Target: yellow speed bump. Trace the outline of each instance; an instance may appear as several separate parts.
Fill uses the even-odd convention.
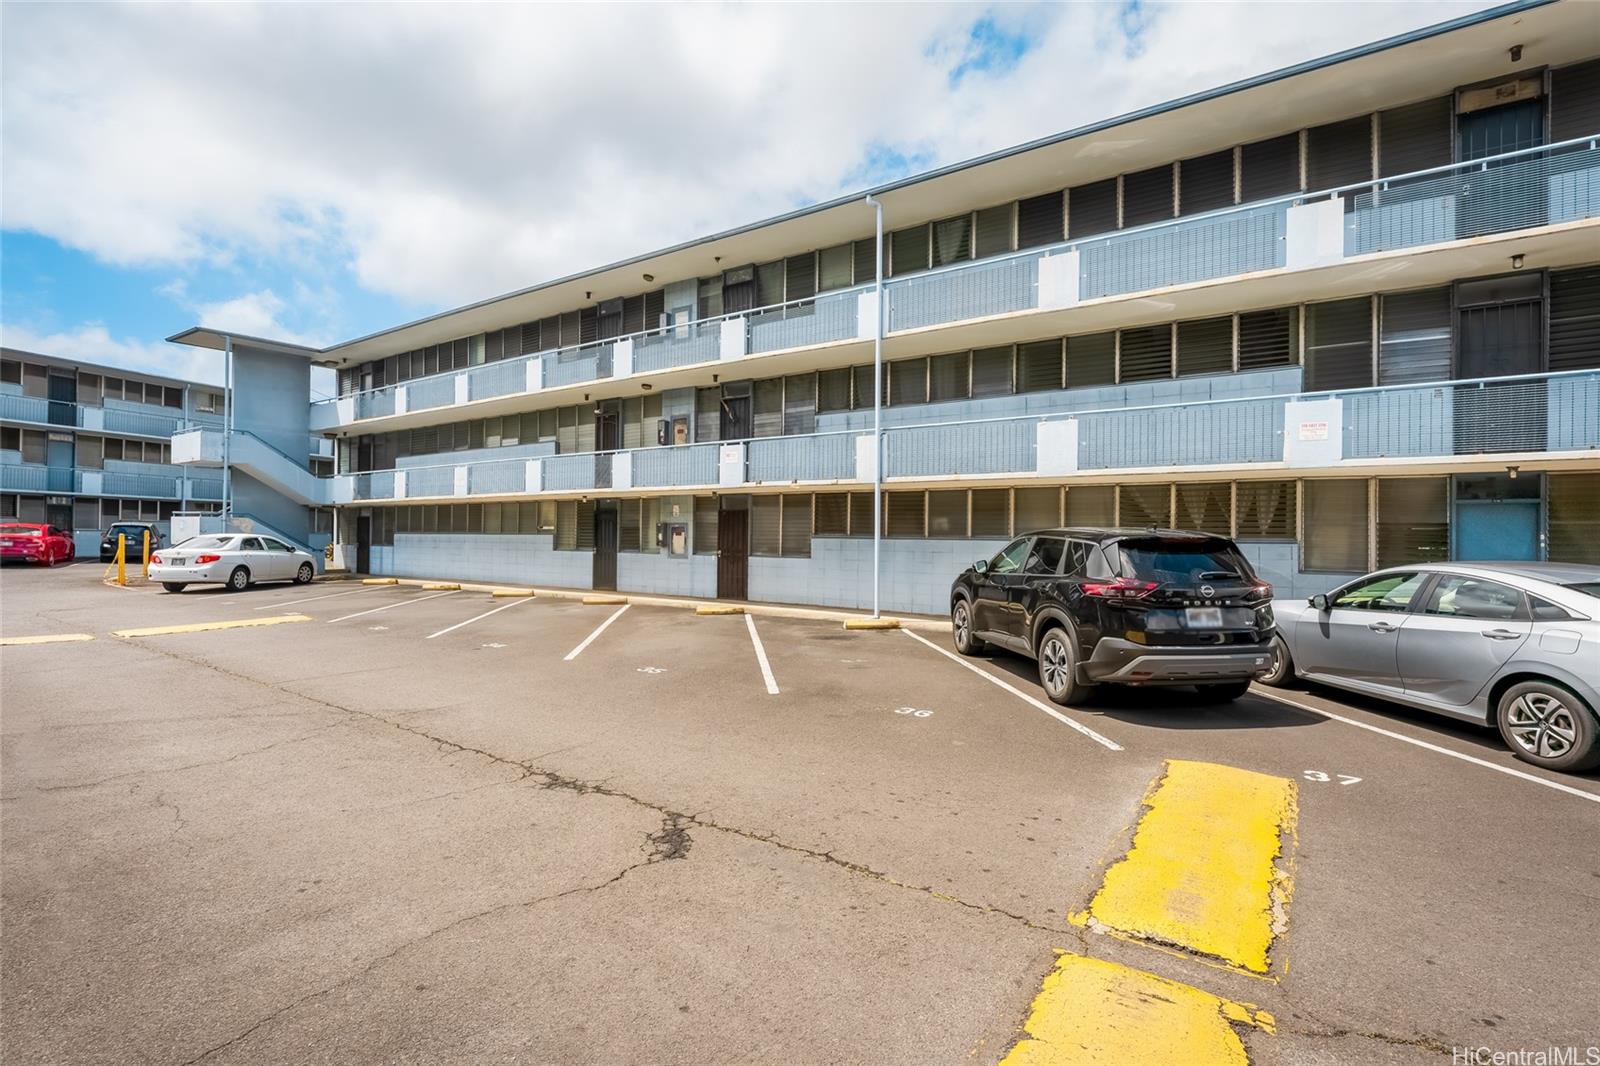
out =
[[[361,579],[361,583],[365,585],[398,585],[398,579],[391,577],[380,577],[376,578],[365,578]]]
[[[847,630],[892,630],[901,628],[901,620],[893,618],[853,618],[843,621],[843,628]]]
[[[1145,808],[1127,855],[1108,869],[1086,912],[1073,919],[1129,936],[1175,946],[1208,956],[1250,973],[1267,974],[1274,937],[1285,931],[1292,878],[1278,861],[1286,842],[1293,842],[1298,808],[1294,781],[1217,764],[1172,760],[1145,798]]]
[[[460,583],[443,582],[438,583],[426,583],[421,586],[424,591],[439,591],[460,590]]]
[[[1246,1051],[1232,1024],[1248,1024],[1273,1032],[1273,1017],[1252,1007],[1224,1000],[1187,985],[1106,961],[1063,953],[1043,983],[1025,1024],[1025,1034],[1001,1061],[1001,1066],[1118,1066],[1122,1064],[1170,1062],[1214,1066],[1249,1066]]]
[[[48,644],[53,643],[90,641],[94,639],[92,634],[76,633],[78,634],[62,634],[27,636],[6,637],[0,638],[0,646],[14,646]]]
[[[716,604],[710,605],[699,605],[694,609],[697,615],[715,616],[720,615],[741,615],[745,613],[745,609],[740,606]]]
[[[258,618],[129,629],[113,631],[112,635],[125,638],[140,637],[265,626],[280,624],[312,621],[311,617],[301,614],[282,615]]]
[[[534,589],[502,588],[498,588],[491,591],[491,596],[495,598],[531,598],[535,596]]]
[[[626,597],[620,596],[592,595],[583,597],[581,602],[585,605],[622,605],[628,602]]]

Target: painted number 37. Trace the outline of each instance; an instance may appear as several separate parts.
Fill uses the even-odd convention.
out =
[[[1352,785],[1361,781],[1360,777],[1342,774],[1335,774],[1331,776],[1327,773],[1319,770],[1304,770],[1303,777],[1310,781],[1322,783],[1328,783],[1335,780],[1342,785]]]

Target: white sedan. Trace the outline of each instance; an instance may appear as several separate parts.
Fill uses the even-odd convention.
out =
[[[223,584],[233,591],[242,591],[251,584],[266,581],[291,581],[297,584],[308,584],[315,578],[316,564],[311,554],[270,536],[258,534],[220,534],[195,537],[152,554],[148,575],[171,593],[181,592],[188,584]]]

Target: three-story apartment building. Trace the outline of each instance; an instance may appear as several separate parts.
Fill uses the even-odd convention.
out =
[[[872,205],[854,195],[317,350],[196,326],[173,340],[230,351],[238,407],[232,432],[198,430],[173,438],[175,461],[230,467],[294,507],[335,507],[336,558],[358,571],[854,606],[871,605],[874,475],[882,476],[882,601],[886,609],[943,612],[952,575],[1021,531],[1062,524],[1189,527],[1232,534],[1281,593],[1309,594],[1376,565],[1447,557],[1600,560],[1600,19],[1580,0],[1513,4],[873,189],[888,227],[878,259]],[[337,472],[317,479],[289,444],[309,431],[337,440]],[[285,404],[316,363],[338,369],[339,397],[315,404]],[[884,372],[874,375],[874,335],[881,329]]]

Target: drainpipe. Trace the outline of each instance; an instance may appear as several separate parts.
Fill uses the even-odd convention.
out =
[[[224,335],[225,376],[224,391],[223,462],[222,475],[222,517],[223,531],[226,531],[232,511],[231,480],[231,441],[233,421],[232,366],[232,343],[231,336]]]
[[[874,407],[873,426],[875,454],[873,496],[873,618],[880,618],[880,557],[883,522],[882,509],[883,449],[881,418],[883,371],[882,360],[882,344],[884,316],[883,297],[883,207],[880,201],[869,195],[865,201],[875,209],[875,279],[874,286],[876,310],[873,332],[874,354]]]

